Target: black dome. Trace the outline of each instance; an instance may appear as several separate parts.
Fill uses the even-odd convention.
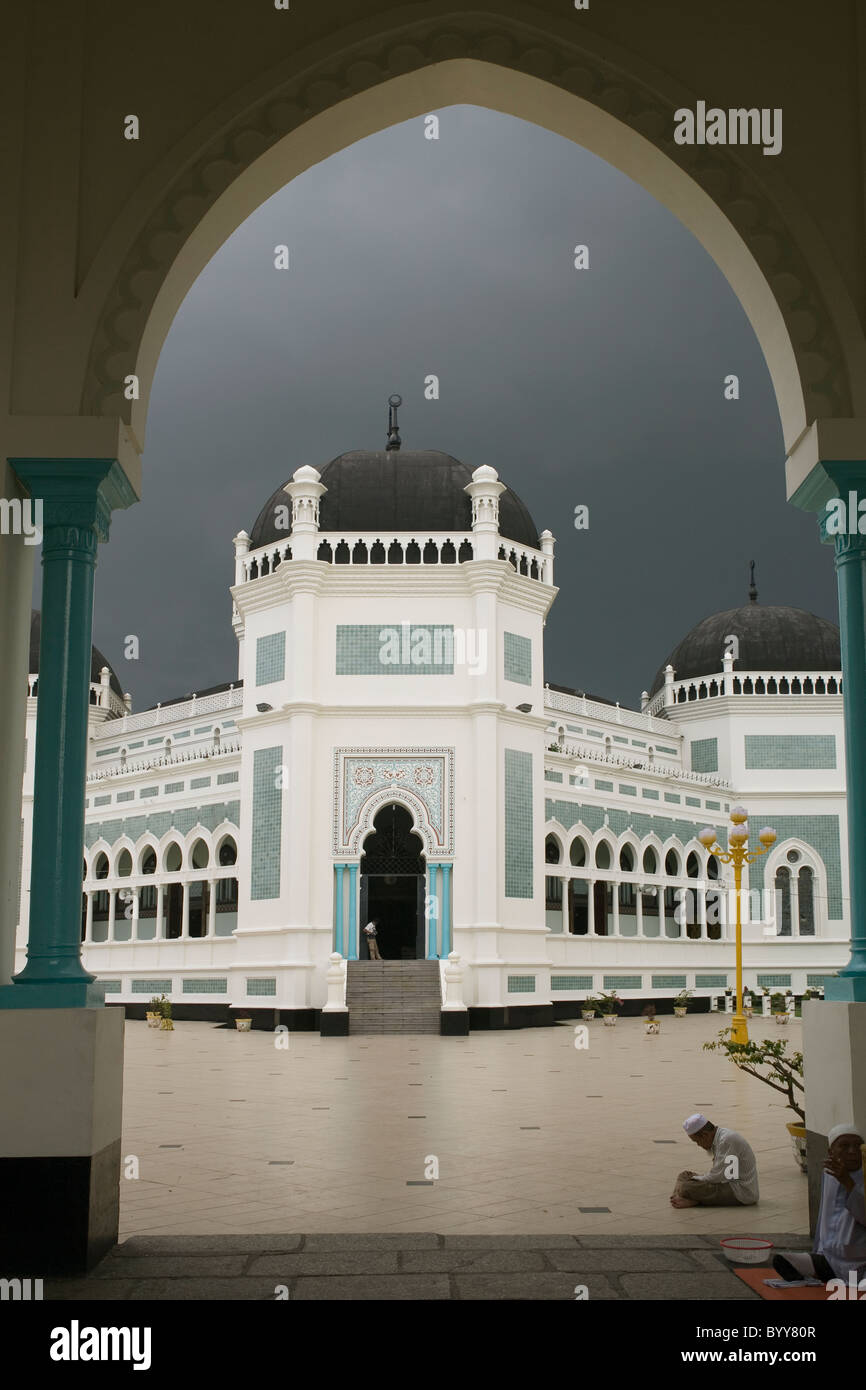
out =
[[[345,452],[320,469],[321,480],[328,490],[320,500],[320,528],[324,531],[404,531],[421,533],[471,530],[471,501],[464,488],[472,480],[472,468],[449,455],[435,451],[394,450],[377,452],[359,451]],[[538,550],[538,533],[525,503],[508,487],[499,498],[499,533],[511,540]],[[290,497],[282,487],[276,490],[262,509],[251,531],[251,549],[286,538],[286,530],[275,528],[275,509],[290,504]]]
[[[841,671],[840,631],[834,624],[807,611],[789,607],[761,605],[756,602],[709,616],[696,625],[673,651],[657,672],[651,690],[651,695],[663,686],[665,665],[673,665],[676,681],[722,672],[726,637],[733,633],[739,638],[739,657],[734,662],[734,672],[757,671]]]
[[[102,667],[108,666],[110,673],[110,687],[122,700],[123,692],[118,679],[110,664],[96,647],[92,645],[91,652],[90,682],[100,684]],[[37,610],[32,610],[31,618],[29,662],[29,675],[37,675],[39,671],[39,662],[41,627],[41,613]]]

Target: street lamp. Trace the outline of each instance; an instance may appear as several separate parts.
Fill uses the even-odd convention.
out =
[[[729,850],[725,852],[716,842],[716,831],[710,827],[703,829],[697,837],[704,847],[722,863],[732,863],[734,868],[736,900],[736,1009],[731,1028],[731,1041],[746,1045],[749,1041],[746,1021],[742,1007],[742,949],[741,890],[743,865],[752,862],[767,852],[777,839],[776,831],[769,827],[762,828],[758,836],[762,848],[746,849],[749,835],[748,812],[741,806],[735,806],[730,813],[731,828],[728,835]]]

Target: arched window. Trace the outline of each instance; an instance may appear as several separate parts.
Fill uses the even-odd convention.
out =
[[[192,847],[191,858],[191,863],[192,867],[198,869],[207,867],[210,858],[208,846],[202,839],[197,839]]]
[[[654,874],[658,873],[658,862],[656,852],[652,847],[648,847],[645,851],[643,857],[643,869],[645,873]]]
[[[633,848],[629,845],[626,845],[621,848],[619,860],[621,869],[630,873],[634,872],[635,864],[635,856]]]
[[[164,867],[167,872],[176,872],[180,870],[182,866],[182,853],[180,845],[176,842],[170,842],[166,848],[164,854]]]
[[[597,846],[595,858],[596,866],[601,869],[609,869],[611,866],[611,858],[610,845],[602,839]]]
[[[698,857],[694,851],[688,854],[686,869],[686,875],[690,878],[696,878],[700,877],[700,865]]]
[[[672,849],[667,852],[665,859],[665,874],[672,877],[679,877],[681,873],[679,855]]]
[[[548,835],[545,842],[545,861],[549,864],[559,864],[561,857],[561,853],[560,846],[556,837],[552,835]]]
[[[157,858],[155,850],[148,845],[141,854],[140,871],[143,874],[155,874],[157,866]]]
[[[777,869],[775,877],[776,907],[776,921],[777,935],[790,937],[792,933],[791,916],[791,873],[787,867],[782,866]]]
[[[804,866],[798,872],[798,928],[800,936],[815,936],[814,900],[814,875],[811,868]]]
[[[131,875],[132,871],[132,858],[128,849],[123,849],[117,859],[116,874],[120,877],[126,877]]]
[[[107,855],[103,852],[100,852],[96,859],[94,869],[94,877],[98,879],[104,879],[108,877],[109,869],[109,863]]]
[[[570,861],[572,866],[579,867],[584,867],[587,862],[587,851],[585,842],[578,836],[573,842],[570,848]]]
[[[221,866],[232,865],[237,862],[237,847],[235,842],[232,837],[228,836],[220,843],[218,854],[218,861]]]

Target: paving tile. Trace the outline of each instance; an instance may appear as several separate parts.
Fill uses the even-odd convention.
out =
[[[156,1278],[139,1280],[132,1287],[130,1301],[275,1301],[275,1284],[282,1281],[273,1281],[269,1279],[246,1278],[184,1279],[180,1280]]]
[[[431,1250],[439,1247],[440,1236],[430,1233],[416,1233],[403,1236],[395,1233],[344,1234],[338,1233],[319,1233],[305,1236],[304,1252],[384,1250]]]
[[[639,1248],[706,1248],[705,1238],[699,1234],[694,1235],[678,1234],[672,1235],[628,1234],[624,1235],[599,1233],[593,1234],[580,1233],[575,1236],[575,1242],[579,1247],[589,1249],[612,1248],[625,1250]]]
[[[572,1249],[576,1248],[577,1243],[574,1237],[569,1235],[545,1234],[478,1234],[456,1234],[444,1236],[444,1248],[475,1250],[530,1250]]]
[[[137,1280],[120,1280],[116,1281],[94,1278],[71,1278],[69,1279],[47,1279],[44,1284],[44,1301],[118,1301],[128,1299],[136,1286]]]
[[[365,1274],[380,1275],[396,1274],[398,1270],[398,1251],[377,1249],[339,1249],[322,1252],[305,1251],[280,1255],[263,1255],[256,1258],[248,1270],[249,1276],[272,1276],[283,1282],[296,1276],[345,1275]]]
[[[687,1271],[694,1268],[686,1253],[664,1249],[634,1248],[594,1249],[576,1248],[572,1250],[553,1249],[547,1252],[547,1258],[554,1269],[562,1270],[575,1270],[579,1269],[618,1273],[649,1271]]]
[[[583,1285],[588,1289],[588,1301],[616,1300],[619,1296],[608,1280],[596,1274],[589,1274],[584,1277],[561,1273],[530,1273],[523,1274],[459,1274],[452,1276],[457,1298],[461,1300],[546,1300],[573,1301],[575,1297],[575,1285]]]
[[[290,1289],[292,1301],[326,1300],[331,1301],[414,1301],[447,1300],[452,1296],[448,1275],[427,1274],[423,1275],[403,1275],[397,1278],[370,1276],[299,1279]]]
[[[666,1272],[662,1273],[626,1274],[621,1276],[621,1286],[628,1300],[651,1300],[694,1301],[761,1301],[759,1296],[751,1291],[746,1284],[732,1273],[711,1273],[697,1272],[689,1273]]]
[[[99,1264],[93,1272],[93,1278],[135,1278],[150,1277],[180,1279],[191,1277],[205,1278],[239,1276],[243,1273],[246,1256],[238,1254],[211,1255],[155,1254],[150,1255],[117,1257],[109,1256]]]
[[[413,1273],[431,1272],[508,1273],[541,1272],[549,1268],[541,1251],[526,1249],[514,1250],[502,1249],[480,1250],[450,1248],[432,1251],[406,1252],[400,1256],[400,1269]]]
[[[128,1239],[111,1253],[116,1257],[186,1254],[192,1255],[271,1252],[278,1253],[300,1250],[303,1239],[302,1235],[264,1235],[256,1236],[231,1234],[204,1235],[135,1236]]]

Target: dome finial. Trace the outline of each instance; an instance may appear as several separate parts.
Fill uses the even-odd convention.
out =
[[[752,603],[756,603],[757,601],[758,593],[755,582],[755,562],[753,559],[750,563],[750,575],[749,598]]]
[[[389,422],[386,451],[399,450],[401,446],[397,417],[397,408],[403,403],[400,394],[394,394],[389,397]]]

